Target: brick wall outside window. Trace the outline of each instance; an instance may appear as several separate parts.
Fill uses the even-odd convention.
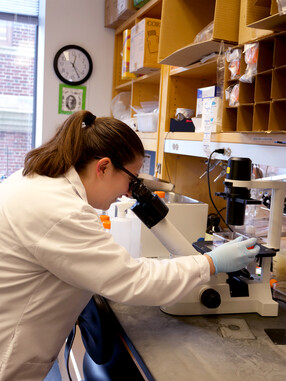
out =
[[[0,21],[1,24],[5,23],[7,30],[7,36],[10,36],[8,44],[0,41],[0,176],[8,176],[15,171],[22,167],[25,155],[32,147],[33,96],[34,92],[34,76],[35,26],[26,24]]]

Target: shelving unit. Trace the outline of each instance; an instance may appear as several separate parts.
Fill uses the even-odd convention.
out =
[[[113,84],[112,97],[114,97],[120,93],[127,91],[131,93],[131,106],[135,107],[139,107],[141,102],[153,100],[156,95],[159,99],[160,83],[160,78],[161,74],[160,70],[145,75],[139,76],[135,79],[131,80],[121,79],[122,56],[121,55],[123,43],[123,31],[126,29],[130,29],[145,17],[161,19],[161,14],[162,0],[151,0],[133,15],[115,31],[114,61],[113,72]],[[153,133],[138,133],[146,150],[157,151],[158,132]],[[133,117],[135,113],[136,113],[132,107],[130,109],[130,117]]]
[[[174,118],[176,109],[180,107],[196,109],[197,88],[217,84],[217,57],[204,63],[195,62],[187,66],[183,66],[196,56],[199,48],[202,53],[207,44],[211,52],[218,51],[212,47],[219,44],[221,39],[225,39],[227,45],[237,46],[240,17],[239,12],[241,4],[244,13],[249,5],[249,0],[233,0],[229,1],[215,0],[197,2],[193,0],[151,0],[121,26],[115,32],[114,77],[113,96],[122,91],[131,91],[131,104],[136,105],[155,94],[159,94],[159,116],[158,131],[154,133],[138,133],[146,149],[156,151],[156,176],[175,184],[175,191],[211,204],[210,203],[207,187],[206,176],[200,177],[206,169],[206,155],[203,149],[203,133],[188,133],[170,132],[170,118]],[[278,144],[277,141],[285,141],[286,92],[284,84],[286,79],[286,60],[285,56],[286,38],[283,34],[274,34],[270,32],[261,39],[258,63],[258,72],[253,83],[241,83],[239,107],[230,107],[224,99],[223,104],[222,133],[211,133],[211,148],[230,148],[233,155],[251,157],[255,164],[265,163],[275,166],[284,166],[285,147]],[[123,81],[120,77],[121,63],[122,33],[124,29],[130,28],[145,17],[161,18],[161,27],[159,49],[159,59],[162,64],[160,71],[129,81]],[[214,19],[214,34],[211,40],[206,43],[193,44],[194,37],[201,29]],[[212,184],[212,192],[223,191],[223,178]],[[230,78],[229,69],[225,68],[225,87],[234,82]],[[219,198],[216,202],[218,207],[224,207],[224,201]],[[212,178],[218,175],[220,171],[219,167],[212,172]],[[228,157],[220,157],[226,161]],[[243,71],[246,66],[242,64]]]

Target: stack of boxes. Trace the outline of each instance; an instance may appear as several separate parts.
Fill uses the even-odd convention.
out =
[[[160,65],[158,62],[158,51],[159,45],[160,25],[161,21],[159,19],[145,18],[133,26],[130,30],[125,30],[123,34],[123,48],[122,71],[122,79],[130,79],[135,78],[139,75],[149,74],[160,69]],[[137,127],[139,131],[146,132],[154,132],[157,130],[158,118],[158,112],[150,112],[148,113],[135,114],[137,121]],[[128,47],[129,40],[130,42],[130,51]],[[130,40],[127,38],[130,36]]]
[[[158,53],[160,29],[160,19],[145,18],[142,20],[129,30],[129,29],[124,30],[123,34],[122,69],[122,79],[130,79],[134,78],[138,75],[148,74],[161,68],[158,62]]]
[[[217,86],[210,86],[206,87],[197,89],[197,95],[196,116],[194,123],[196,127],[196,132],[206,132],[204,131],[213,132],[221,132],[221,112],[222,102],[220,94],[220,88]]]

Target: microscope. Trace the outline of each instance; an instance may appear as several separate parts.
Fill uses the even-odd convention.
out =
[[[261,189],[271,189],[272,193],[269,220],[267,241],[266,245],[260,245],[260,251],[254,262],[239,271],[232,273],[220,273],[211,277],[208,283],[198,286],[176,304],[160,307],[163,312],[173,315],[197,315],[243,313],[251,313],[255,312],[263,316],[278,316],[278,303],[273,300],[271,291],[270,282],[272,259],[280,247],[286,182],[277,180],[251,180],[252,164],[250,159],[233,157],[228,160],[227,167],[224,192],[216,194],[227,201],[226,223],[235,226],[244,224],[245,208],[247,204],[256,204],[261,202],[250,198],[250,190],[254,188]],[[170,252],[171,257],[190,255],[190,248],[191,244],[167,219],[168,208],[163,201],[149,191],[142,182],[139,181],[133,185],[132,194],[137,201],[131,208],[136,215],[140,218]],[[199,241],[192,244],[201,255],[215,249],[216,241]]]

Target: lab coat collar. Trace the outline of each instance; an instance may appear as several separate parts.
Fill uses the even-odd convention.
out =
[[[72,185],[74,189],[81,198],[88,203],[88,201],[85,189],[83,184],[78,173],[77,172],[74,167],[70,167],[69,169],[64,175],[71,184]]]

